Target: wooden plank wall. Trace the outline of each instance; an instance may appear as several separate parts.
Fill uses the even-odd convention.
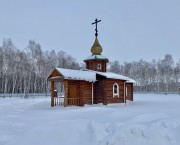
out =
[[[80,100],[80,102],[76,105],[84,106],[84,104],[92,104],[92,83],[90,82],[75,80],[68,80],[68,98],[79,98]]]
[[[79,98],[80,92],[80,88],[79,90],[80,86],[80,81],[72,80],[68,80],[68,98]]]
[[[108,104],[111,103],[123,103],[124,101],[124,81],[120,80],[107,79],[106,82],[106,101]],[[114,83],[117,83],[119,86],[119,97],[113,97],[113,87]]]
[[[104,72],[106,72],[106,61],[100,60],[102,61],[94,60],[90,60],[92,61],[87,61],[86,64],[86,68],[92,70]],[[98,64],[101,64],[102,68],[101,70],[98,70],[97,67]]]
[[[95,82],[94,85],[94,104],[103,103],[103,96],[104,98],[103,89],[103,80],[99,80]]]
[[[105,79],[100,79],[94,83],[93,86],[94,93],[94,97],[93,104],[102,103],[105,105],[111,103],[123,103],[124,101],[124,92],[125,94],[124,87],[124,82],[123,80]],[[68,87],[67,94],[67,98],[79,98],[79,102],[77,102],[77,105],[84,106],[84,104],[92,104],[92,83],[84,81],[74,80],[69,80],[67,81]],[[126,86],[128,88],[128,92],[127,99],[129,100],[133,100],[133,84],[128,83]],[[113,87],[114,83],[117,83],[119,86],[119,97],[113,97]]]
[[[80,99],[80,106],[84,106],[84,96],[83,98],[84,94],[84,81],[80,81],[80,89],[79,87],[80,91],[80,97],[79,95]]]
[[[64,80],[64,106],[65,108],[68,104],[67,97],[68,99],[68,80]]]
[[[54,105],[54,81],[51,81],[51,107],[55,106]]]
[[[62,76],[63,77],[55,68],[51,73],[48,78],[58,76]]]
[[[88,82],[87,82],[84,81],[83,95],[82,97],[84,98],[84,104],[92,104],[92,83]]]
[[[68,82],[68,90],[67,101],[67,105],[70,106],[81,106],[80,102],[80,81],[76,80],[78,81],[74,80],[70,80],[66,81]],[[75,100],[77,101],[72,101]],[[77,100],[78,98],[79,100]]]
[[[133,83],[126,83],[127,90],[126,99],[127,100],[133,101]]]

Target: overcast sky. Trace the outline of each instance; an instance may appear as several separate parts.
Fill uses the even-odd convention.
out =
[[[175,62],[179,61],[180,55],[180,0],[0,0],[0,41],[2,45],[3,39],[10,38],[12,39],[14,44],[19,48],[24,49],[27,45],[29,40],[34,40],[41,44],[43,51],[49,50],[48,51],[54,50],[58,51],[62,50],[73,56],[80,63],[91,54],[90,50],[95,38],[95,26],[90,24],[97,18],[103,20],[98,24],[99,38],[99,42],[103,48],[103,52],[102,54],[111,60],[117,60],[121,63],[125,62],[136,61],[143,59],[149,61],[153,59],[163,59],[165,54],[172,54]]]

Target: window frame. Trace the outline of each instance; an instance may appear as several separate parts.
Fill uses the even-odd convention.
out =
[[[113,98],[118,97],[119,99],[119,87],[118,83],[114,83],[113,86]],[[117,92],[115,94],[115,88]],[[117,86],[117,88],[114,87]]]
[[[97,66],[97,70],[102,70],[102,64],[99,63]]]

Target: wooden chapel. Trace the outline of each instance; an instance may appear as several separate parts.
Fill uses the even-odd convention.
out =
[[[127,77],[117,74],[111,72],[107,72],[107,63],[110,61],[106,57],[102,55],[103,48],[101,46],[98,40],[97,25],[98,21],[97,18],[93,24],[96,24],[96,29],[95,40],[91,48],[91,55],[86,59],[84,61],[86,65],[86,69],[80,70],[76,70],[60,68],[55,68],[48,77],[48,79],[51,83],[51,106],[61,105],[68,106],[83,106],[86,104],[96,104],[101,103],[105,105],[112,103],[125,103],[127,99],[133,101],[133,84],[135,81]],[[58,96],[56,90],[55,83],[60,82],[63,84],[63,97]]]

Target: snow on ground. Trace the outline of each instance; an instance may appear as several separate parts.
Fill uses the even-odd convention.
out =
[[[33,98],[25,99],[17,97],[15,98],[0,98],[0,145],[133,145],[179,145],[180,141],[180,95],[174,94],[174,95],[140,94],[135,94],[134,98],[134,102],[128,102],[126,105],[122,104],[113,104],[105,106],[101,105],[90,105],[83,107],[65,107],[67,108],[57,106],[52,108],[50,106],[50,97]]]

